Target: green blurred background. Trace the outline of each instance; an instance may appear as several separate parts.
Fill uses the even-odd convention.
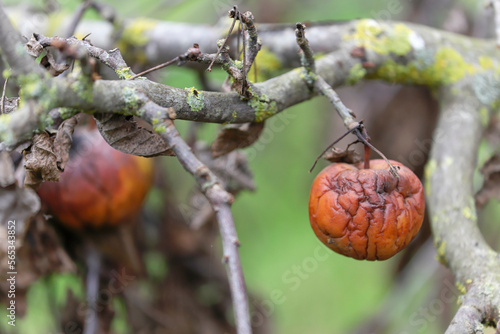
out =
[[[394,283],[394,274],[399,255],[385,262],[356,261],[330,252],[316,239],[309,225],[308,212],[309,189],[314,177],[327,163],[322,162],[311,175],[308,170],[316,157],[338,133],[331,133],[332,123],[339,122],[325,98],[316,98],[287,110],[287,123],[280,132],[267,128],[258,143],[248,150],[257,186],[255,194],[246,192],[239,195],[234,205],[234,214],[241,245],[241,257],[246,280],[250,291],[260,298],[259,302],[273,322],[273,332],[295,334],[303,333],[332,334],[349,332],[375,312]],[[408,16],[408,1],[381,0],[321,1],[274,0],[270,1],[236,1],[240,9],[252,11],[258,22],[294,23],[300,21],[344,20],[380,16],[395,4],[401,8],[391,19]],[[165,1],[151,0],[130,2],[108,1],[122,17],[148,16],[157,19],[214,24],[234,3],[223,0],[213,1],[190,0],[180,1]],[[441,325],[436,317],[427,317],[421,307],[430,307],[429,301],[422,298],[434,287],[426,281],[409,288],[410,292],[400,295],[408,300],[398,302],[391,329],[387,333],[438,333]],[[41,328],[45,322],[50,327],[50,305],[46,301],[47,287],[53,287],[59,293],[70,285],[77,294],[82,294],[74,278],[49,278],[32,286],[28,303],[36,301],[37,308],[28,310],[26,319],[20,322],[21,333],[31,333],[34,328]],[[177,189],[181,201],[186,198],[188,190],[193,183],[174,158],[165,158],[162,162],[173,189]],[[171,67],[162,73],[163,82],[176,87],[200,86],[197,76],[188,69]],[[218,125],[205,125],[202,136],[208,141],[213,141]],[[78,1],[59,1],[70,14],[76,7]],[[178,128],[185,134],[187,123],[178,121]],[[425,327],[410,320],[427,319]],[[95,14],[87,13],[84,19],[98,19]],[[476,7],[479,2],[467,1],[467,6]],[[219,80],[223,76],[220,72],[212,75]],[[14,5],[18,1],[5,1]]]

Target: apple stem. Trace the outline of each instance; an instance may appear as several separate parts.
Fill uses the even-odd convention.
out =
[[[399,178],[399,175],[397,169],[390,162],[385,156],[382,152],[381,152],[369,142],[370,138],[367,134],[366,130],[363,125],[364,124],[360,123],[360,126],[356,128],[356,131],[354,132],[359,140],[365,145],[365,169],[366,167],[366,147],[371,148],[385,160],[389,167],[389,169],[391,173],[395,178]]]
[[[370,161],[371,149],[368,145],[364,145],[364,169],[370,169]]]

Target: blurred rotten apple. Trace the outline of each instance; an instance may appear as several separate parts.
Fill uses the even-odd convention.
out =
[[[39,196],[49,211],[61,224],[72,229],[102,228],[120,225],[125,223],[139,212],[146,195],[152,184],[153,174],[153,160],[123,153],[109,146],[96,129],[84,129],[75,130],[69,161],[58,182],[46,182],[42,184],[38,191]]]
[[[37,191],[46,210],[59,224],[66,228],[67,238],[79,240],[87,247],[97,248],[100,254],[111,261],[115,265],[122,266],[136,273],[144,272],[141,259],[136,248],[136,235],[134,223],[137,219],[144,200],[152,185],[153,177],[153,160],[123,153],[113,148],[105,142],[92,121],[89,125],[77,127],[73,135],[69,159],[64,171],[61,175],[59,182],[44,182]]]

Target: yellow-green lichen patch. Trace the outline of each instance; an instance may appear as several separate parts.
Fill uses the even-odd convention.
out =
[[[348,84],[353,85],[360,81],[360,80],[364,78],[367,72],[366,70],[361,64],[357,63],[349,70],[349,74],[347,79],[346,82]]]
[[[243,62],[239,60],[234,60],[233,63],[236,68],[241,69],[243,68]]]
[[[264,81],[275,76],[280,73],[283,68],[282,63],[278,57],[267,47],[262,47],[257,56],[251,68],[248,73],[248,79],[254,82],[260,81]],[[255,72],[255,65],[258,68]]]
[[[190,87],[188,93],[187,102],[191,109],[191,110],[196,112],[202,110],[204,106],[203,95],[204,94],[193,87]]]
[[[132,88],[125,86],[122,90],[123,97],[125,104],[125,109],[123,110],[123,114],[128,115],[133,115],[140,109],[142,105],[142,101],[141,99],[137,94],[136,90]]]
[[[462,213],[465,218],[471,220],[475,218],[475,215],[473,211],[470,207],[465,207],[462,209]]]
[[[473,65],[466,63],[462,56],[458,52],[451,48],[447,47],[443,47],[436,52],[435,59],[435,63],[433,67],[434,72],[441,72],[441,79],[442,83],[447,84],[456,82],[463,78],[467,74],[471,74],[475,71]]]
[[[442,240],[439,238],[435,238],[434,243],[435,243],[435,247],[437,251],[437,255],[436,255],[438,262],[446,266],[447,262],[445,253],[446,247],[446,242]],[[435,219],[436,219],[436,217],[432,217]]]
[[[484,70],[490,70],[495,68],[492,58],[484,56],[480,56],[478,59],[479,66]]]
[[[312,87],[317,78],[316,74],[311,72],[308,72],[304,67],[294,68],[294,70],[297,74],[298,72],[299,77],[307,83],[308,87]]]
[[[456,282],[455,285],[459,292],[463,295],[467,293],[467,290],[465,286],[459,282]]]
[[[426,197],[430,196],[430,181],[432,176],[437,169],[437,164],[435,160],[434,159],[430,159],[427,163],[425,167],[424,173],[425,183],[425,187]]]
[[[160,134],[166,132],[166,128],[164,124],[156,124],[158,125],[153,125],[153,128],[156,133]]]
[[[261,122],[274,115],[277,111],[277,106],[275,101],[271,101],[267,95],[263,94],[260,96],[254,95],[248,102],[249,106],[254,109],[255,113],[255,122]]]
[[[23,103],[29,99],[34,99],[43,98],[43,96],[46,92],[46,85],[44,85],[42,79],[36,73],[30,73],[25,75],[19,75],[17,79],[20,87],[21,88],[20,93],[21,103]]]
[[[47,111],[53,108],[54,101],[56,100],[58,91],[56,85],[48,85],[44,80],[44,78],[34,73],[24,75],[20,75],[17,77],[18,83],[21,88],[19,93],[20,97],[20,101],[19,106],[22,107],[26,101],[32,99],[37,100],[38,104],[43,110]]]
[[[92,83],[90,79],[85,77],[80,78],[82,79],[76,81],[71,84],[70,83],[70,88],[74,91],[81,100],[88,102],[92,102],[93,98],[93,94]]]
[[[152,19],[146,18],[138,18],[133,20],[130,24],[126,26],[123,33],[123,37],[129,40],[133,41],[135,46],[143,46],[147,44],[149,40],[148,32],[154,28],[158,23],[158,21]]]
[[[124,79],[125,80],[131,77],[132,75],[130,73],[130,67],[126,67],[120,70],[121,69],[118,69],[116,71],[116,73],[120,79]]]
[[[84,70],[80,61],[74,61],[73,71],[71,72],[71,76],[74,80],[69,86],[73,92],[77,94],[78,98],[86,102],[92,102],[93,98],[93,82]]]
[[[412,48],[410,42],[410,38],[413,31],[403,24],[394,24],[394,32],[388,36],[387,47],[388,45],[388,51],[391,53],[402,56],[410,52]]]
[[[67,119],[79,113],[79,110],[77,109],[64,107],[62,108],[58,108],[57,110],[60,115],[62,119]]]
[[[443,47],[436,51],[433,58],[418,58],[406,64],[397,63],[393,60],[389,60],[379,67],[372,77],[382,79],[391,82],[418,84],[430,86],[446,85],[454,83],[462,79],[467,75],[475,72],[474,65],[468,64],[458,52],[448,47]]]
[[[147,58],[144,52],[144,46],[148,43],[150,38],[149,33],[158,23],[158,21],[145,18],[138,18],[131,21],[125,28],[121,38],[118,42],[118,47],[122,54],[127,54],[129,62],[138,62],[144,65],[147,61]]]
[[[382,55],[393,54],[400,56],[406,55],[412,48],[410,41],[410,35],[414,32],[403,24],[397,24],[391,25],[383,24],[371,19],[367,19],[358,21],[354,32],[344,36],[344,39],[349,40],[354,40],[358,45]]]

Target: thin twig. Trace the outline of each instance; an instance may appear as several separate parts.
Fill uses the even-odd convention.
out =
[[[230,35],[232,32],[234,28],[235,23],[237,19],[237,16],[235,15],[234,14],[233,21],[227,34],[226,37],[223,42],[219,47],[215,55],[214,59],[210,64],[206,71],[210,72],[215,61],[222,50],[226,45]],[[235,5],[231,11],[229,11],[229,15],[231,18],[232,12],[237,13],[239,12],[236,5]]]
[[[0,109],[0,114],[4,114],[5,112],[5,101],[7,85],[9,77],[6,77],[5,80],[2,93]]]
[[[52,46],[54,45],[63,46],[67,48],[73,48],[75,53],[83,54],[84,52],[112,69],[122,78],[125,72],[129,75],[136,75],[125,62],[121,54],[119,49],[113,49],[108,52],[92,45],[86,40],[82,40],[74,38],[46,37],[38,33],[36,36],[37,41],[44,47]]]
[[[246,29],[244,29],[243,34],[244,53],[243,55],[245,75],[249,70],[253,64],[261,47],[261,43],[259,39],[256,27],[254,22],[254,18],[253,14],[249,11],[246,12],[240,15],[240,19],[244,24]]]
[[[95,10],[98,14],[110,23],[114,23],[116,16],[114,10],[110,6],[103,4],[98,3],[91,0],[84,0],[75,11],[71,23],[68,28],[65,36],[70,37],[75,33],[76,29],[84,14],[87,9],[91,8]]]
[[[92,1],[90,0],[84,0],[78,7],[73,15],[73,17],[66,33],[65,36],[70,37],[73,35],[76,30],[76,28],[86,10],[91,6]]]
[[[232,10],[229,11],[229,17],[234,19],[227,35],[219,47],[216,54],[211,60],[207,71],[210,71],[214,63],[220,61],[218,58],[220,54],[227,54],[222,61],[223,64],[234,64],[234,62],[227,53],[226,45],[229,37],[234,27],[236,20],[240,21],[238,32],[242,29],[243,49],[242,47],[243,63],[242,70],[237,70],[238,66],[233,66],[231,73],[226,69],[235,81],[235,85],[232,87],[239,88],[238,92],[243,96],[248,98],[252,95],[248,92],[249,84],[247,78],[247,74],[249,69],[252,65],[261,47],[261,43],[258,37],[252,13],[248,11],[243,14],[238,10],[237,6],[234,6]],[[238,44],[237,51],[239,51],[239,37],[238,40]],[[225,66],[228,68],[232,66]]]
[[[333,89],[321,76],[316,73],[315,65],[314,54],[305,35],[305,27],[302,23],[298,22],[295,29],[297,43],[302,51],[301,63],[308,72],[309,79],[314,81],[314,87],[330,100],[340,117],[342,118],[347,129],[352,129],[360,124],[353,119],[356,117],[352,111],[344,105],[338,95]]]
[[[154,125],[155,131],[161,135],[162,137],[175,153],[177,158],[186,171],[193,175],[200,189],[207,198],[216,214],[221,234],[224,254],[224,261],[228,266],[228,276],[234,309],[237,331],[238,334],[250,334],[251,330],[248,301],[242,268],[238,251],[239,243],[231,210],[231,205],[233,201],[233,196],[224,189],[215,175],[211,172],[209,168],[198,159],[177,131],[172,120],[164,118],[162,122],[158,123],[158,115],[166,115],[170,113],[167,109],[159,106],[150,101],[143,105],[142,109],[142,113],[145,120]]]
[[[184,53],[166,62],[144,71],[140,73],[127,78],[127,80],[132,80],[138,77],[145,75],[154,71],[168,66],[176,62],[180,65],[188,61],[193,61],[197,60],[197,59],[201,52],[200,53],[199,45],[195,43],[195,44]]]
[[[335,109],[344,122],[344,125],[349,129],[356,127],[358,123],[355,119],[354,113],[347,107],[345,105],[335,91],[321,76],[317,75],[315,83],[315,88],[319,91],[326,97],[330,100]]]
[[[314,53],[310,47],[307,39],[305,36],[305,25],[299,22],[296,25],[296,37],[297,43],[301,49],[303,58],[302,62],[307,71],[312,73],[316,73],[315,66]]]
[[[178,61],[179,59],[179,57],[177,56],[171,60],[153,67],[149,69],[132,76],[126,79],[127,80],[132,80],[138,77],[143,76],[157,70],[168,66]]]
[[[354,127],[345,132],[341,137],[340,137],[327,147],[316,159],[312,167],[310,168],[309,173],[311,173],[315,167],[320,158],[330,149],[341,140],[349,134],[353,132],[358,128]]]
[[[98,327],[97,301],[99,292],[99,287],[101,264],[101,256],[95,246],[90,241],[87,243],[86,254],[87,276],[86,283],[87,309],[83,334],[93,334],[97,333]]]
[[[321,76],[314,72],[315,68],[314,52],[313,52],[305,35],[305,26],[300,22],[296,24],[296,41],[302,51],[302,55],[301,59],[302,65],[307,69],[309,79],[314,81],[314,87],[330,100],[339,115],[343,120],[345,125],[349,131],[347,132],[332,144],[318,157],[309,172],[311,172],[319,159],[322,156],[334,145],[348,134],[354,131],[357,137],[365,146],[370,148],[377,152],[386,162],[388,165],[391,173],[397,178],[398,174],[397,170],[383,154],[369,142],[370,139],[362,122],[355,121],[355,116],[351,109],[347,108],[333,89]],[[369,150],[365,150],[365,162],[365,168],[369,168],[369,161],[366,160],[369,156]]]
[[[240,38],[242,34],[243,30],[242,26],[242,22],[240,21],[238,26],[237,39],[237,44],[236,49],[238,54],[237,58],[239,61],[241,56],[243,52],[243,50],[240,46]],[[241,49],[241,51],[239,50]]]
[[[242,52],[243,66],[243,70],[242,72],[243,76],[243,80],[242,80],[244,84],[242,90],[242,95],[246,89],[246,85],[247,71],[247,61],[246,56],[247,52],[246,33],[245,29],[243,29],[242,38],[243,47]],[[242,22],[242,20],[241,13],[238,12],[239,21]]]
[[[99,13],[100,16],[107,21],[111,23],[116,24],[118,20],[117,21],[117,16],[115,11],[113,7],[107,4],[91,1],[90,5],[95,11]]]

